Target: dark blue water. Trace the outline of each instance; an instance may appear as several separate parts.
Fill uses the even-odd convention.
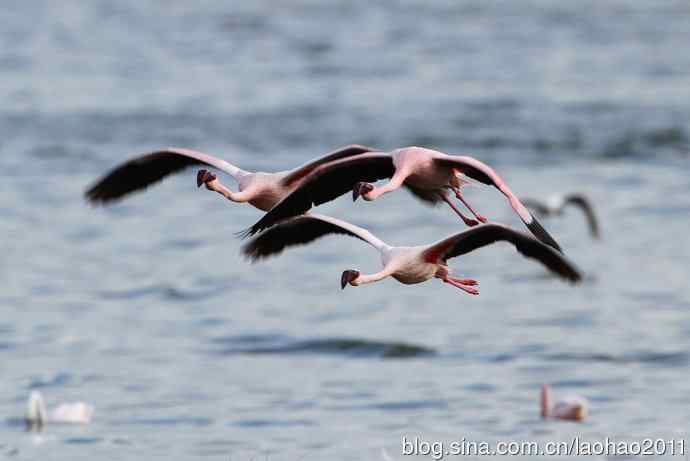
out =
[[[0,308],[0,455],[22,459],[400,459],[400,434],[491,440],[548,440],[579,435],[621,437],[682,434],[689,422],[690,290],[688,286],[690,187],[690,5],[683,1],[486,2],[311,2],[53,2],[39,1],[5,4],[0,19]],[[108,209],[91,208],[82,199],[83,190],[101,174],[130,156],[172,144],[217,154],[246,169],[284,170],[349,142],[389,149],[413,144],[473,155],[496,167],[516,192],[533,197],[580,190],[594,199],[602,222],[603,241],[591,242],[583,218],[574,210],[545,224],[587,275],[586,283],[574,288],[545,276],[541,268],[501,245],[452,261],[458,272],[481,281],[482,295],[473,298],[437,281],[406,287],[392,280],[340,291],[339,274],[347,268],[378,269],[378,255],[355,239],[332,238],[253,267],[239,257],[240,242],[232,235],[260,218],[258,210],[224,202],[218,195],[196,189],[193,170]],[[427,209],[401,191],[369,204],[341,199],[319,210],[367,227],[393,245],[433,242],[460,229],[459,222],[445,208]],[[39,389],[50,403],[85,399],[97,408],[90,426],[49,426],[39,433],[28,433],[12,419],[23,416],[28,393]],[[591,416],[583,425],[546,423],[538,418],[538,390],[547,381],[557,393],[578,393],[592,400]],[[520,225],[495,190],[476,188],[466,193],[484,214],[497,221]]]

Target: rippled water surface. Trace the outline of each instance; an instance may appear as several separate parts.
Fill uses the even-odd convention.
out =
[[[400,434],[483,440],[550,440],[584,434],[594,437],[683,434],[689,423],[690,289],[688,285],[690,188],[690,5],[684,1],[596,1],[280,2],[50,2],[38,0],[5,4],[0,19],[0,280],[0,455],[20,459],[400,459]],[[541,268],[501,244],[452,261],[458,273],[481,280],[481,295],[473,298],[436,280],[408,287],[391,280],[341,291],[338,278],[344,269],[378,270],[378,255],[358,240],[333,237],[253,267],[240,258],[236,232],[257,220],[261,213],[196,188],[193,169],[107,209],[89,207],[82,198],[85,187],[101,174],[132,155],[172,144],[217,154],[246,169],[271,171],[289,168],[349,142],[388,148],[410,145],[430,146],[452,153],[469,153],[493,165],[517,193],[535,197],[580,190],[595,199],[604,239],[593,243],[577,209],[544,223],[588,277],[576,288],[547,277]],[[346,196],[319,209],[367,227],[393,245],[419,244],[437,240],[462,228],[446,208],[427,209],[401,191],[371,203],[353,203]],[[82,399],[96,406],[94,422],[87,426],[46,426],[42,432],[26,432],[20,422],[30,390],[40,390],[50,403]],[[577,393],[591,400],[590,418],[582,424],[543,422],[538,416],[538,392],[542,383],[552,383],[555,394]],[[476,187],[466,194],[491,219],[520,226],[499,194]]]

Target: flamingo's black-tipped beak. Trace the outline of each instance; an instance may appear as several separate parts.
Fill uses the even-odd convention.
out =
[[[374,186],[371,184],[364,182],[358,182],[353,188],[353,202],[357,200],[360,196],[369,192],[373,190]]]
[[[359,277],[360,273],[359,271],[353,270],[347,270],[342,273],[341,280],[341,289],[343,289],[351,282],[355,280]]]
[[[216,175],[208,170],[202,169],[198,171],[197,178],[197,186],[198,188],[202,186],[203,184],[207,183],[216,179]]]

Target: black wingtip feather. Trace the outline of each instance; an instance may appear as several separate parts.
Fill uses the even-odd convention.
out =
[[[250,227],[234,233],[235,237],[242,239],[245,239],[249,237],[254,235],[256,232],[253,228],[254,227]]]
[[[84,199],[91,204],[94,205],[100,204],[101,201],[99,200],[97,195],[93,187],[88,188],[84,193]]]
[[[562,278],[571,283],[574,284],[580,283],[583,279],[583,274],[578,267],[561,252],[550,247],[542,242],[538,242],[534,239],[532,239],[546,250],[552,252],[556,258],[550,262],[542,261],[553,271],[559,274]],[[529,249],[523,248],[523,251],[526,255],[530,253]]]
[[[557,274],[563,279],[573,284],[577,284],[583,280],[583,274],[574,263],[570,260],[560,251],[526,234],[519,233],[523,235],[525,240],[521,241],[517,239],[516,243],[516,250],[526,256],[538,259],[552,271]],[[538,255],[539,247],[553,255],[553,258],[540,258]]]
[[[538,238],[539,240],[560,252],[563,253],[563,251],[559,245],[544,228],[536,218],[532,214],[532,222],[526,225],[534,236]]]
[[[90,205],[95,206],[103,206],[107,205],[112,202],[116,201],[120,197],[114,197],[109,194],[102,188],[100,183],[90,187],[84,193],[84,198]]]
[[[559,266],[559,270],[558,271],[561,275],[565,279],[572,284],[577,284],[583,281],[583,274],[574,263],[566,258],[561,254],[559,255],[563,258],[566,263]]]
[[[86,190],[85,197],[93,205],[106,205],[120,200],[129,194],[142,191],[170,175],[181,171],[190,166],[198,164],[206,164],[210,166],[214,166],[196,158],[187,156],[178,152],[162,150],[154,152],[129,160],[114,168]]]
[[[270,256],[270,253],[262,251],[261,247],[257,245],[252,240],[241,247],[241,252],[245,259],[251,263],[255,263]]]

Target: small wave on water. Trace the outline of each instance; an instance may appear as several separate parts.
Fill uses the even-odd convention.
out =
[[[299,339],[279,334],[268,334],[264,335],[253,335],[223,336],[211,340],[214,347],[211,353],[224,355],[245,354],[329,354],[360,358],[410,358],[437,355],[435,350],[424,346],[401,342],[391,342],[352,338],[327,338]]]
[[[100,437],[72,437],[66,438],[63,442],[70,445],[89,445],[101,443],[104,439]]]
[[[203,290],[196,290],[182,289],[169,284],[155,284],[148,286],[138,287],[130,289],[115,290],[103,291],[99,293],[100,297],[106,300],[128,300],[128,301],[152,297],[170,301],[184,301],[201,300],[221,295],[223,291],[213,287]]]
[[[427,409],[438,410],[444,410],[448,408],[448,401],[441,399],[421,399],[419,400],[381,401],[369,404],[357,405],[340,404],[329,407],[329,409],[339,411],[380,411],[388,413],[397,413],[410,411],[429,410]]]
[[[656,156],[663,153],[687,153],[690,147],[690,138],[687,133],[682,127],[674,126],[667,126],[658,128],[637,130],[624,132],[614,136],[604,145],[600,155],[606,158],[633,157],[647,157],[651,151]]]
[[[33,378],[29,383],[27,387],[29,389],[60,388],[74,383],[75,378],[73,374],[65,372],[59,372],[50,376],[44,376]]]
[[[193,417],[179,416],[181,417],[159,418],[134,418],[110,421],[109,424],[116,426],[169,426],[174,427],[178,426],[201,427],[210,426],[213,422],[213,420],[209,418],[199,417]]]
[[[258,419],[247,419],[229,423],[226,425],[247,428],[259,428],[274,427],[281,428],[305,426],[313,426],[316,424],[314,421],[306,419],[282,420],[278,420],[274,419],[270,420]]]
[[[81,146],[76,145],[56,144],[46,144],[34,147],[30,149],[28,154],[36,160],[57,161],[67,160],[69,162],[77,162],[86,161],[93,157],[94,153],[90,150]]]
[[[659,367],[686,367],[690,362],[690,352],[684,351],[672,351],[662,352],[656,351],[642,350],[618,355],[605,353],[566,353],[548,354],[544,356],[544,360],[559,362],[599,362],[617,364],[636,364],[649,365]]]

